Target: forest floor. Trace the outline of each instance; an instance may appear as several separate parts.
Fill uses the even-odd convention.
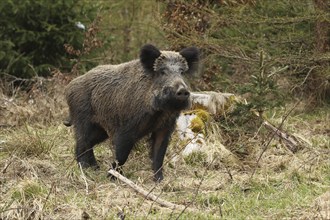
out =
[[[251,154],[244,158],[228,159],[216,156],[217,148],[224,141],[220,131],[210,132],[208,144],[214,148],[210,160],[196,161],[179,160],[174,163],[171,159],[176,150],[173,140],[166,156],[164,180],[157,185],[152,179],[152,172],[146,144],[142,141],[132,153],[123,169],[125,176],[143,188],[164,199],[173,203],[189,207],[189,210],[171,210],[145,198],[119,180],[110,181],[106,174],[113,159],[110,141],[101,144],[95,149],[101,170],[83,170],[78,167],[74,159],[74,136],[72,128],[65,127],[62,122],[68,112],[63,97],[63,84],[56,82],[49,82],[58,86],[50,86],[47,90],[33,89],[27,94],[18,92],[11,96],[0,95],[0,187],[0,219],[173,219],[330,219],[330,109],[325,107],[306,112],[303,103],[290,113],[283,124],[284,130],[301,140],[302,146],[296,153],[290,152],[282,140],[272,139],[269,145],[264,145],[265,140],[256,133],[255,137],[247,140],[244,144],[252,149]],[[278,109],[268,113],[270,121],[279,126],[284,116],[284,109]]]

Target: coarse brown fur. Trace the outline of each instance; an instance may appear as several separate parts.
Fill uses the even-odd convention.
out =
[[[98,166],[93,151],[93,146],[111,137],[115,148],[116,160],[112,165],[116,169],[125,163],[132,148],[137,141],[146,135],[151,134],[151,157],[153,161],[153,168],[155,175],[155,180],[163,180],[162,166],[168,143],[175,126],[175,122],[181,111],[189,106],[190,102],[189,92],[181,73],[195,71],[198,63],[198,50],[194,48],[186,48],[179,53],[170,51],[160,51],[152,45],[145,45],[141,50],[140,59],[117,65],[104,65],[96,67],[85,74],[73,80],[67,87],[66,96],[70,115],[65,125],[74,125],[76,137],[76,159],[83,167]]]

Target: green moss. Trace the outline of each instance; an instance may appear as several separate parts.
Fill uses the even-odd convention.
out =
[[[204,122],[206,122],[210,119],[210,115],[204,108],[200,107],[201,108],[194,108],[194,110],[192,110],[184,112],[185,115],[190,115],[194,114],[201,118]]]
[[[191,130],[196,133],[199,133],[203,131],[205,127],[205,125],[201,118],[197,116],[193,119],[192,120],[190,126]]]
[[[193,132],[198,133],[202,132],[204,131],[206,122],[208,122],[210,118],[210,114],[206,111],[202,109],[194,109],[196,110],[192,110],[185,113],[185,115],[195,115],[197,116],[193,119],[192,119],[190,127]]]

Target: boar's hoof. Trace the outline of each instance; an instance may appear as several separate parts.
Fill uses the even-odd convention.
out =
[[[113,162],[110,168],[111,169],[113,169],[118,172],[122,175],[123,175],[123,172],[121,166],[119,166],[117,162]],[[112,181],[118,180],[116,179],[118,178],[113,175],[109,173],[108,173],[107,177],[110,178],[111,182]]]
[[[70,116],[66,118],[63,122],[63,123],[65,126],[70,127],[72,125]]]
[[[162,172],[156,172],[158,173],[154,174],[154,181],[159,183],[160,182],[162,181],[164,177],[163,176]]]
[[[98,170],[100,169],[99,165],[95,162],[96,163],[90,163],[82,161],[78,163],[79,165],[80,166],[85,169],[88,168],[90,168],[94,170]]]

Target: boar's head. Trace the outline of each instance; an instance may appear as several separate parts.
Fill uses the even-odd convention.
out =
[[[184,75],[193,73],[198,69],[199,57],[199,50],[194,47],[189,47],[184,49],[179,52],[169,51],[160,51],[154,46],[149,44],[142,47],[140,55],[140,60],[145,71],[145,73],[151,75],[153,82],[153,95],[152,105],[155,110],[178,111],[188,108],[191,105],[190,92],[184,78]]]

